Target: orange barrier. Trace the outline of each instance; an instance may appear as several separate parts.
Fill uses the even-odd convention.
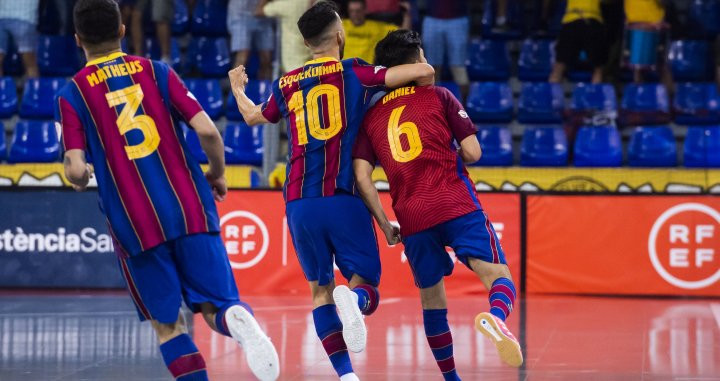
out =
[[[527,291],[545,293],[680,295],[720,296],[720,202],[720,198],[711,196],[540,196],[528,195],[527,200]]]
[[[230,192],[226,201],[218,204],[221,227],[221,231],[241,294],[270,295],[307,294],[308,287],[297,260],[285,219],[285,209],[281,191],[268,191],[239,190]],[[498,234],[519,290],[520,274],[520,194],[481,194],[480,198]],[[380,248],[383,270],[380,287],[381,293],[385,296],[418,295],[401,245],[389,248],[381,237]],[[446,278],[446,287],[449,295],[485,292],[485,288],[474,274],[458,262],[453,275]],[[382,193],[381,198],[384,208],[390,218],[394,219],[389,194]],[[336,278],[342,283],[342,276],[336,270]]]

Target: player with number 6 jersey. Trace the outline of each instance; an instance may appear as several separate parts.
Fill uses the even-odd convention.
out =
[[[313,54],[313,60],[281,77],[273,83],[271,97],[261,105],[255,105],[243,92],[248,79],[242,66],[229,72],[232,87],[240,111],[248,125],[279,122],[282,117],[287,120],[289,153],[284,193],[289,228],[299,261],[312,292],[314,324],[320,340],[341,380],[356,380],[347,350],[358,352],[364,350],[367,334],[362,315],[372,314],[379,304],[380,259],[372,218],[356,192],[352,164],[352,148],[372,93],[387,85],[397,86],[414,81],[432,82],[434,71],[428,64],[406,65],[390,69],[370,65],[359,59],[342,59],[345,36],[341,20],[332,2],[319,1],[297,21],[300,31]],[[333,266],[334,262],[350,285],[335,287]]]
[[[113,0],[77,0],[73,11],[77,43],[83,48],[88,62],[58,94],[55,107],[56,120],[62,130],[65,174],[76,190],[85,190],[94,168],[101,208],[107,218],[122,274],[141,321],[150,320],[157,334],[162,356],[171,374],[178,380],[208,380],[204,359],[186,331],[184,319],[179,313],[182,301],[194,312],[200,312],[213,330],[235,340],[243,346],[250,369],[261,380],[275,380],[279,374],[279,361],[274,347],[254,318],[249,306],[240,300],[224,245],[219,235],[219,224],[215,201],[222,201],[227,191],[224,176],[224,147],[217,128],[174,71],[164,63],[127,55],[121,51],[120,42],[125,32],[117,2]],[[196,132],[209,161],[209,169],[205,174],[189,150],[176,117],[184,119]],[[92,167],[85,162],[90,157]]]
[[[475,272],[489,290],[490,311],[478,314],[475,321],[477,329],[488,337],[496,346],[502,359],[512,366],[520,366],[523,360],[519,344],[504,324],[513,306],[516,293],[498,237],[482,207],[464,164],[479,161],[481,153],[475,127],[460,103],[447,88],[433,86],[405,86],[391,89],[374,97],[375,104],[367,113],[353,152],[357,185],[361,196],[384,231],[389,231],[390,223],[381,206],[371,176],[376,162],[380,163],[387,174],[394,210],[400,224],[406,255],[421,296],[424,326],[429,346],[446,381],[460,381],[454,362],[452,337],[447,319],[447,303],[443,279],[452,273],[455,264],[444,248],[451,247],[459,261]],[[425,62],[419,35],[414,31],[401,30],[389,33],[376,47],[376,62],[389,67],[416,62]],[[389,244],[395,242],[395,237],[385,234]]]

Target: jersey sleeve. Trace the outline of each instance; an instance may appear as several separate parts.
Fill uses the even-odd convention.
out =
[[[352,64],[352,69],[362,85],[368,87],[381,86],[385,86],[385,78],[387,71],[387,67],[371,65],[364,61],[358,58],[354,58]]]
[[[443,87],[435,86],[434,89],[445,110],[446,116],[451,132],[458,143],[460,142],[469,136],[474,135],[477,131],[471,120],[461,104],[449,90]]]
[[[188,122],[203,109],[193,94],[187,89],[185,85],[175,72],[175,71],[169,68],[168,73],[168,85],[171,104],[181,115]]]
[[[59,95],[56,106],[56,122],[60,125],[62,133],[62,142],[65,151],[73,149],[77,149],[86,150],[86,140],[84,128],[76,111],[68,100]]]
[[[276,98],[274,92],[272,92],[267,101],[264,102],[261,106],[262,114],[269,122],[274,124],[279,122],[281,118],[281,113],[277,103]],[[273,84],[273,88],[276,86]]]
[[[352,154],[354,159],[361,159],[365,160],[369,162],[374,166],[377,160],[369,137],[365,129],[364,125],[360,130],[356,139]]]

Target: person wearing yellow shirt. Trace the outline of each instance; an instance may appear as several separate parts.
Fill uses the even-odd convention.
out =
[[[365,0],[349,0],[347,9],[349,18],[343,20],[343,25],[346,35],[346,39],[344,53],[344,57],[352,58],[356,57],[361,59],[370,63],[374,62],[374,50],[377,43],[381,40],[389,33],[399,28],[396,25],[388,23],[366,19],[367,5]],[[411,21],[410,6],[408,2],[400,2],[403,12],[403,22],[401,28],[406,29],[411,29]]]
[[[583,51],[587,54],[587,58],[593,69],[592,74],[592,83],[601,83],[603,67],[607,60],[606,33],[600,7],[600,0],[568,0],[556,46],[556,60],[549,79],[550,82],[558,83],[562,81],[566,68],[573,63],[577,62],[578,58]]]

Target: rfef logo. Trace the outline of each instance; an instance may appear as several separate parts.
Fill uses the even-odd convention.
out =
[[[256,215],[247,211],[233,211],[223,216],[220,220],[221,235],[225,245],[232,268],[239,269],[246,269],[252,267],[261,261],[267,252],[269,244],[269,235],[268,230],[264,222]]]
[[[667,282],[678,287],[686,289],[699,289],[711,286],[720,279],[720,260],[718,251],[720,247],[720,212],[704,204],[696,203],[685,203],[674,206],[663,213],[653,225],[649,236],[648,249],[651,261],[655,269]]]

